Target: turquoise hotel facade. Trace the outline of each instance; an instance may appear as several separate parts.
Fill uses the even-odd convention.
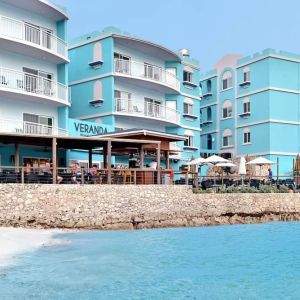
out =
[[[227,157],[235,159],[244,156],[262,156],[275,162],[279,159],[279,175],[290,175],[293,167],[293,160],[300,151],[300,55],[288,53],[271,49],[267,49],[259,53],[245,57],[238,55],[228,55],[218,62],[213,70],[201,76],[202,99],[201,104],[201,154],[208,155],[215,153],[220,153]],[[273,174],[276,174],[277,167],[273,167]]]
[[[97,31],[78,38],[71,42],[69,49],[70,64],[69,69],[69,84],[72,96],[72,104],[70,108],[70,118],[102,125],[109,132],[136,129],[144,129],[178,135],[187,136],[187,141],[171,145],[178,153],[172,156],[171,166],[177,171],[182,164],[187,164],[191,157],[200,157],[200,122],[199,118],[200,104],[200,93],[199,82],[200,78],[199,63],[191,58],[187,49],[183,49],[177,53],[155,43],[131,35],[113,27],[108,27],[101,32]],[[86,161],[86,153],[71,152],[68,160]],[[122,158],[118,157],[114,163],[127,163]],[[95,156],[96,162],[101,161],[101,157]]]
[[[0,114],[0,132],[45,135],[68,135],[68,112],[70,105],[68,91],[68,50],[66,40],[66,27],[68,16],[64,10],[47,1],[33,0],[26,1],[22,0],[0,0],[0,101],[1,105]],[[52,156],[45,148],[20,146],[19,150],[20,156],[20,164],[29,164],[34,159],[36,163]],[[0,165],[9,166],[14,164],[15,147],[11,145],[1,145],[0,152]]]

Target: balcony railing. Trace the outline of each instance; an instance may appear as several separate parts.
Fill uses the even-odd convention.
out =
[[[115,112],[127,114],[132,115],[148,117],[163,120],[174,123],[179,123],[180,119],[180,114],[175,110],[167,107],[163,105],[154,103],[131,100],[127,99],[123,99],[117,98],[115,101]]]
[[[0,16],[0,35],[24,41],[40,46],[46,50],[48,50],[66,58],[67,56],[67,44],[61,39],[51,33],[51,31],[46,30],[34,25],[30,24],[4,16]]]
[[[51,135],[60,136],[66,136],[68,135],[68,131],[60,128],[47,125],[30,122],[19,120],[14,120],[0,119],[0,132],[5,133],[17,133],[33,135],[40,135],[53,136]]]
[[[158,82],[168,86],[174,89],[179,89],[180,84],[179,81],[175,75],[165,69],[145,63],[142,63],[129,60],[119,59],[114,59],[114,69],[115,73],[141,78]]]
[[[9,69],[4,68],[0,68],[0,89],[2,88],[25,92],[35,94],[52,98],[57,99],[61,101],[68,102],[68,88],[64,85],[41,76],[38,76],[27,73]]]

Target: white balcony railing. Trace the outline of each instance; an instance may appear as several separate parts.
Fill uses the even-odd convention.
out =
[[[25,92],[39,95],[48,97],[62,101],[68,103],[68,88],[64,85],[41,76],[38,76],[27,73],[9,69],[4,68],[0,68],[0,89],[2,88]]]
[[[115,73],[141,78],[158,82],[178,90],[180,85],[179,81],[175,75],[163,68],[151,65],[152,64],[143,63],[129,60],[119,59],[114,59],[114,69]]]
[[[179,123],[180,119],[180,114],[176,110],[169,108],[164,105],[149,102],[145,102],[126,99],[117,98],[115,101],[115,112],[127,114],[131,115],[148,117],[163,120],[174,123]]]
[[[0,35],[31,43],[40,46],[45,49],[53,52],[65,58],[67,57],[67,46],[66,42],[51,33],[51,31],[46,30],[32,24],[30,24],[4,16],[0,16]]]
[[[0,132],[5,133],[20,133],[34,135],[43,135],[50,136],[54,135],[61,136],[65,136],[69,135],[67,130],[55,127],[42,124],[35,123],[18,120],[14,120],[0,119]]]

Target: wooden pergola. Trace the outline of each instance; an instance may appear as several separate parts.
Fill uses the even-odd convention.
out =
[[[79,149],[88,151],[89,165],[91,168],[92,164],[93,149],[102,149],[104,163],[104,167],[107,171],[108,176],[107,183],[111,184],[112,166],[111,168],[112,154],[129,152],[135,149],[139,151],[141,164],[143,167],[144,163],[144,151],[149,150],[156,151],[157,169],[157,175],[160,179],[161,155],[161,151],[165,151],[166,163],[166,168],[169,169],[169,154],[171,150],[170,147],[170,142],[181,141],[186,138],[183,137],[165,134],[152,133],[148,131],[136,131],[114,133],[102,136],[88,137],[53,136],[18,133],[7,134],[9,133],[0,133],[0,144],[13,144],[15,147],[15,168],[19,167],[20,161],[19,146],[22,145],[50,147],[52,151],[53,177],[53,183],[56,183],[57,177],[57,155],[58,149]]]

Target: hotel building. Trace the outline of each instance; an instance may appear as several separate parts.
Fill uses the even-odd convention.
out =
[[[208,155],[212,153],[220,153],[227,157],[236,158],[243,156],[263,156],[275,162],[279,157],[279,175],[289,175],[292,170],[293,160],[300,150],[300,55],[267,49],[260,53],[245,57],[238,55],[228,55],[218,62],[214,69],[201,77],[202,96],[201,107],[201,153]],[[276,174],[276,168],[272,171]]]
[[[200,75],[198,62],[191,58],[188,50],[184,49],[176,53],[158,44],[125,33],[116,28],[109,27],[100,32],[95,32],[82,36],[71,42],[69,49],[70,64],[69,69],[69,84],[72,95],[72,105],[70,109],[70,118],[101,124],[110,131],[126,132],[135,129],[145,129],[166,134],[186,136],[188,140],[172,144],[177,153],[170,158],[172,158],[171,166],[176,170],[193,156],[198,158],[200,154],[200,122],[199,118],[200,104],[200,90],[199,85]],[[70,153],[69,159],[78,159],[79,153]],[[122,158],[118,157],[115,162],[122,163]],[[82,153],[82,160],[86,159],[86,155]]]
[[[68,80],[68,54],[66,40],[66,23],[68,18],[64,10],[45,0],[0,0],[0,132],[5,132],[13,134],[20,133],[42,135],[67,135],[68,125],[68,110],[70,105],[67,86]],[[29,162],[33,157],[38,160],[51,157],[51,153],[43,147],[21,146],[18,149],[20,164]],[[0,165],[5,166],[14,164],[15,154],[17,145],[1,145]]]

